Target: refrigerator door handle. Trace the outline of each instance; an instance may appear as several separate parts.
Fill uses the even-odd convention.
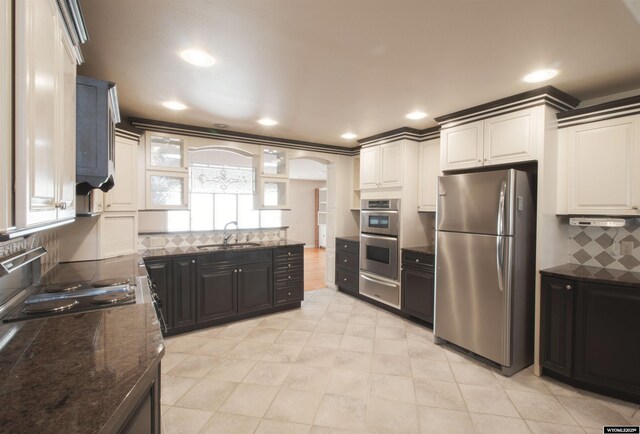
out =
[[[504,236],[496,236],[496,263],[498,282],[498,287],[501,292],[504,292]]]
[[[505,230],[504,226],[505,220],[505,203],[507,184],[506,180],[503,180],[501,184],[499,196],[497,222],[497,235],[500,236],[505,234]]]

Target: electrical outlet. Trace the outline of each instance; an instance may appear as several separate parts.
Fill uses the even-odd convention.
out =
[[[634,245],[633,241],[620,241],[620,255],[632,255],[633,253]]]
[[[165,241],[164,237],[151,237],[150,240],[150,247],[164,247],[165,245]]]

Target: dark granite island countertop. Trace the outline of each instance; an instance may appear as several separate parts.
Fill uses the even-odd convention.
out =
[[[0,325],[0,432],[29,433],[85,433],[112,432],[118,429],[153,379],[164,352],[163,339],[153,305],[148,302],[83,313],[56,316]],[[106,260],[61,264],[44,277],[45,282],[52,283],[68,279],[70,275],[91,279],[145,275],[144,267],[138,267],[139,255],[128,256]]]
[[[423,254],[435,256],[435,245],[431,245],[427,246],[408,247],[404,247],[400,250],[421,254]]]
[[[280,240],[276,241],[263,241],[254,246],[249,246],[238,249],[222,249],[215,247],[195,246],[152,249],[147,250],[141,253],[141,257],[145,259],[191,255],[215,253],[228,252],[242,252],[276,248],[281,247],[302,246],[306,243],[290,240]],[[229,245],[233,246],[234,242]]]

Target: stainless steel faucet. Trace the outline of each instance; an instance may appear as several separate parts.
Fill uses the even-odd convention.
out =
[[[229,225],[233,224],[237,227],[235,228],[238,229],[238,225],[237,221],[233,221],[226,223],[224,227],[223,240],[223,245],[228,245],[229,238],[234,234],[232,233],[227,233],[227,229]],[[236,243],[237,241],[237,236],[236,238]]]

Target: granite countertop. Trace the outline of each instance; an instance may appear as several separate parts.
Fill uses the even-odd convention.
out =
[[[640,273],[627,271],[574,264],[564,264],[562,265],[546,269],[539,271],[542,275],[554,277],[565,278],[580,281],[618,285],[632,287],[640,289]]]
[[[408,247],[404,247],[400,250],[421,254],[423,254],[435,256],[436,251],[435,250],[435,245],[431,245],[427,246]]]
[[[133,405],[141,388],[148,386],[148,378],[154,374],[164,353],[163,339],[153,305],[149,303],[138,303],[88,312],[15,322],[0,325],[0,426],[0,432],[84,433],[114,430],[129,406]],[[140,257],[136,254],[112,259],[60,264],[42,279],[46,284],[72,280],[92,280],[113,277],[127,277],[132,279],[139,275],[147,275],[144,266],[139,268]],[[149,292],[145,290],[144,299],[150,299]]]
[[[188,255],[208,253],[214,253],[243,252],[274,248],[278,247],[303,246],[305,243],[292,240],[279,240],[277,241],[264,241],[257,243],[259,245],[246,247],[239,249],[222,249],[193,246],[183,247],[177,247],[154,249],[149,249],[139,255],[144,259]]]
[[[354,242],[358,242],[360,241],[360,237],[358,236],[339,236],[341,237],[336,237],[334,238],[339,239]]]

